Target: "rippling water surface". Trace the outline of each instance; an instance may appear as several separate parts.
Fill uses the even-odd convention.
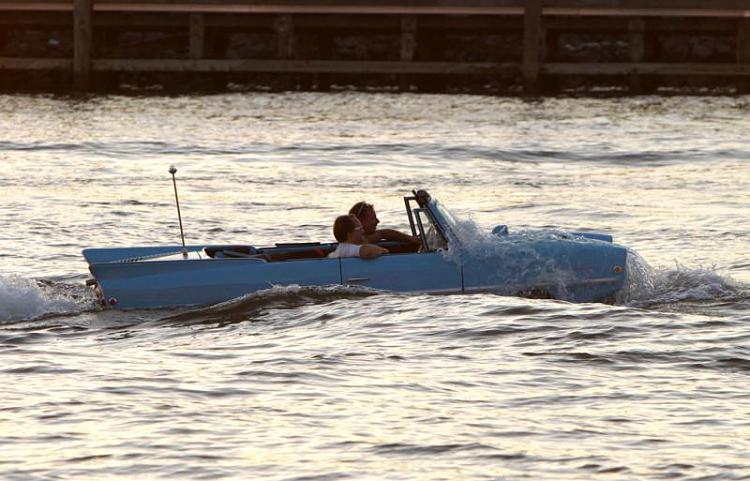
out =
[[[0,258],[0,383],[0,478],[11,480],[104,479],[449,479],[744,479],[750,477],[750,208],[750,97],[520,100],[471,96],[344,94],[240,94],[198,97],[95,97],[84,100],[0,95]],[[278,287],[216,306],[178,310],[100,311],[84,282],[89,273],[79,251],[84,247],[174,244],[180,241],[168,166],[177,165],[187,242],[271,244],[280,241],[331,240],[330,221],[360,199],[375,202],[383,226],[407,229],[401,197],[416,187],[429,189],[470,226],[606,231],[631,250],[636,263],[629,293],[617,305],[579,304],[492,295],[400,295],[349,287]]]

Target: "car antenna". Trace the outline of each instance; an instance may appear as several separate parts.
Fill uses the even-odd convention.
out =
[[[182,252],[183,258],[187,258],[188,252],[186,247],[180,209],[179,200],[177,191],[175,173],[176,175],[177,170],[173,164],[169,169],[169,171],[172,176],[173,183],[176,203],[181,236],[182,244]]]

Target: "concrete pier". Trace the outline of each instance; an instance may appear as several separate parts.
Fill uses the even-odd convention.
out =
[[[167,89],[211,88],[221,90],[229,84],[247,84],[258,88],[326,90],[336,85],[401,90],[436,91],[454,90],[532,95],[609,87],[622,92],[645,93],[667,88],[720,88],[746,93],[750,88],[750,0],[451,0],[57,0],[0,0],[0,87],[4,90],[113,90],[124,84],[164,83]]]

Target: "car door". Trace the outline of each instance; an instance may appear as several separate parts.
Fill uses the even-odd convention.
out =
[[[445,259],[441,252],[429,252],[427,253],[399,254],[385,255],[375,259],[367,260],[359,258],[341,258],[341,265],[342,283],[346,285],[359,285],[378,289],[402,292],[462,292],[462,277],[461,270],[458,265]]]

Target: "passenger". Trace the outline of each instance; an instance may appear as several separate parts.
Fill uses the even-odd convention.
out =
[[[420,247],[421,241],[418,237],[402,233],[392,229],[376,229],[379,222],[373,205],[364,201],[360,201],[352,206],[349,212],[350,215],[356,216],[361,223],[364,230],[363,235],[363,242],[368,243],[374,243],[382,240],[404,242],[411,244],[413,249],[408,249],[415,251]]]
[[[363,243],[363,228],[359,220],[354,215],[343,215],[336,218],[333,227],[334,236],[339,243],[335,251],[331,252],[328,257],[333,258],[354,257],[358,257],[366,259],[373,259],[389,252],[387,249],[373,244]]]

